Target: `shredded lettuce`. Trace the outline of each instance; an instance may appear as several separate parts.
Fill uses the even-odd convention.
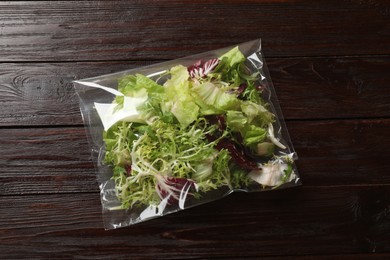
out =
[[[117,166],[123,167],[131,163],[130,153],[129,146],[137,137],[131,129],[132,123],[124,122],[119,122],[108,130],[103,133],[103,137],[106,146],[105,161]]]
[[[151,199],[155,190],[146,187],[142,183],[152,181],[155,186],[158,182],[161,188],[166,186],[161,184],[162,178],[170,177],[186,179],[194,181],[197,185],[201,193],[211,189],[215,189],[224,185],[230,185],[229,180],[230,179],[227,165],[230,158],[225,150],[217,151],[213,148],[218,139],[210,143],[205,136],[215,133],[216,128],[212,125],[207,125],[204,118],[200,118],[192,125],[183,129],[179,125],[166,123],[158,118],[147,126],[143,125],[133,126],[135,133],[128,138],[128,125],[121,125],[106,133],[106,140],[107,144],[106,163],[112,163],[119,173],[114,178],[118,188],[117,191],[120,198],[126,198],[126,205],[131,205],[144,204],[146,200],[142,200],[137,196],[132,196],[140,192],[144,192],[147,199]],[[124,166],[127,162],[131,168],[131,172],[130,176],[124,176]],[[119,137],[120,142],[114,142],[107,139],[111,136],[118,136],[122,134],[126,136]],[[120,152],[126,154],[125,159],[119,156]],[[121,141],[126,139],[130,141],[123,144]],[[139,135],[137,139],[132,137]]]

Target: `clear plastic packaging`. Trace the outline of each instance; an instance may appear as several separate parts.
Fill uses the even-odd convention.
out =
[[[300,179],[294,162],[297,158],[289,137],[269,74],[261,50],[261,41],[259,39],[238,45],[148,66],[76,81],[74,85],[80,100],[80,106],[98,176],[105,229],[112,229],[127,226],[221,198],[235,191],[262,191],[301,185]]]

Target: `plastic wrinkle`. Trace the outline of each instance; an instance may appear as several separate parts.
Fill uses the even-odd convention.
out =
[[[138,220],[141,221],[148,219],[153,218],[157,216],[162,216],[164,211],[168,204],[168,200],[169,200],[171,195],[169,195],[160,202],[157,206],[153,205],[148,206],[146,209],[141,212]]]
[[[87,82],[79,81],[75,81],[75,83],[81,84],[87,86],[101,89],[106,91],[117,96],[125,96],[122,93],[112,88],[109,88],[98,84],[93,82]]]

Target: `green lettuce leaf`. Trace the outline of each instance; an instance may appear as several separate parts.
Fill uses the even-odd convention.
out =
[[[237,46],[219,57],[220,61],[219,63],[212,73],[209,74],[208,79],[215,79],[223,82],[228,83],[228,88],[233,89],[238,87],[245,82],[247,77],[243,71],[242,66],[245,60],[244,56],[241,52]]]
[[[164,88],[151,79],[141,74],[134,75],[127,75],[119,79],[118,84],[118,90],[123,94],[128,97],[158,97],[164,92]],[[118,110],[122,108],[124,103],[124,96],[116,96],[114,101],[117,105],[115,110]]]
[[[246,101],[241,103],[241,109],[248,119],[248,122],[251,123],[253,122],[261,126],[265,126],[274,121],[274,114],[270,112],[263,106],[250,101]]]
[[[228,53],[223,54],[220,58],[222,59],[226,58],[229,65],[230,66],[234,66],[234,65],[242,63],[244,60],[245,62],[245,57],[239,49],[237,45],[236,47],[235,47],[227,52]]]
[[[250,146],[261,142],[265,140],[267,136],[267,130],[263,128],[254,125],[250,125],[246,130],[244,134],[243,139],[245,145]]]
[[[233,131],[238,132],[242,131],[242,130],[247,123],[248,121],[247,117],[240,111],[227,111],[226,116],[226,121],[228,128],[232,130]]]
[[[136,82],[137,88],[142,88],[146,89],[149,95],[158,94],[164,93],[165,90],[163,86],[160,85],[151,79],[141,74],[136,74]]]
[[[162,93],[164,92],[164,88],[151,79],[141,74],[138,74],[134,75],[128,75],[123,77],[119,79],[118,86],[118,90],[124,94],[125,96],[136,97],[145,96],[149,93]]]
[[[209,114],[219,114],[229,110],[237,110],[240,105],[240,101],[235,95],[227,93],[216,85],[210,82],[206,82],[201,84],[195,84],[192,88],[197,103],[201,108],[201,112],[206,115]]]
[[[198,118],[199,112],[199,108],[196,103],[191,100],[180,100],[180,99],[176,101],[172,107],[171,111],[174,116],[175,116],[180,123],[182,127],[186,127],[192,123]]]
[[[171,78],[164,83],[165,89],[165,99],[162,104],[163,110],[171,112],[177,119],[180,123],[182,127],[186,127],[196,120],[199,114],[199,108],[195,101],[190,93],[189,80],[189,74],[187,68],[181,65],[179,65],[174,67],[170,69]]]

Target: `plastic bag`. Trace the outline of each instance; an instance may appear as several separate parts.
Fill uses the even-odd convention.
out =
[[[148,66],[73,82],[80,101],[80,107],[96,167],[101,195],[105,230],[127,226],[221,198],[235,191],[260,191],[295,186],[301,184],[294,162],[297,158],[284,123],[273,86],[261,50],[261,40],[254,40],[249,42],[192,56]]]

